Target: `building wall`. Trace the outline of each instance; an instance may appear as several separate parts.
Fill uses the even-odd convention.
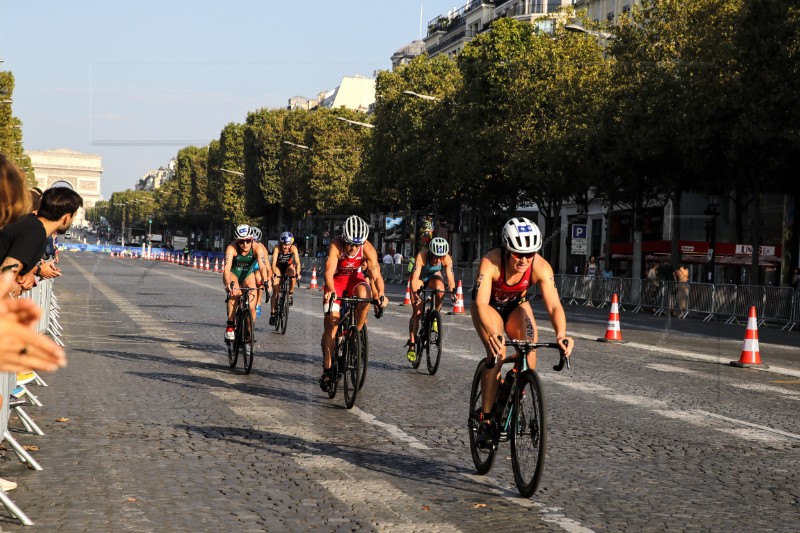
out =
[[[636,5],[640,4],[640,0],[575,0],[574,6],[577,13],[584,11],[589,19],[593,21],[613,23],[617,21],[619,17]]]
[[[83,204],[85,209],[93,207],[97,201],[101,200],[101,189],[102,165],[101,156],[94,154],[89,154],[63,149],[57,150],[33,151],[25,151],[31,160],[39,188],[45,190],[60,182],[67,182],[83,199]],[[80,209],[74,224],[80,226],[85,225],[84,210]]]

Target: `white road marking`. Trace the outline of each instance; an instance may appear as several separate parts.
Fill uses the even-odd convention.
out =
[[[775,444],[788,444],[786,439],[800,439],[800,435],[796,435],[788,432],[700,410],[679,410],[671,407],[668,402],[651,398],[645,396],[615,393],[608,388],[594,383],[584,383],[559,379],[554,380],[552,374],[548,374],[548,380],[554,381],[568,388],[607,399],[612,401],[646,409],[670,419],[677,419],[690,424],[733,435],[739,438],[757,442]]]
[[[543,504],[525,498],[521,498],[517,493],[490,477],[471,474],[461,474],[465,477],[479,484],[486,486],[496,494],[510,502],[523,507],[537,511],[542,515],[542,520],[556,525],[569,533],[594,533],[594,530],[585,527],[575,520],[568,518],[560,512],[563,508],[552,507],[548,507]]]
[[[727,379],[717,375],[711,375],[688,369],[669,365],[655,363],[646,365],[650,369],[664,372],[690,374],[699,379],[712,380],[723,384],[727,386],[753,391],[774,393],[779,394],[793,400],[800,400],[800,391],[793,390],[772,385],[744,382],[732,379]]]

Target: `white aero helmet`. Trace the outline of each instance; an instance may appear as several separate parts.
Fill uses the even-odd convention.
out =
[[[252,226],[251,225],[250,231],[250,235],[256,242],[260,242],[262,238],[262,232],[258,227]]]
[[[433,255],[441,257],[447,255],[449,252],[449,245],[446,239],[439,237],[435,237],[430,241],[429,246],[429,250]]]
[[[528,219],[523,217],[515,217],[508,221],[503,228],[503,239],[508,250],[519,253],[533,253],[539,251],[542,245],[542,235],[537,225]]]
[[[235,239],[238,240],[245,239],[250,237],[251,228],[248,224],[242,224],[237,226],[234,232]]]
[[[353,215],[344,222],[342,229],[345,242],[359,245],[363,245],[366,241],[369,234],[369,227],[366,221],[355,215]]]

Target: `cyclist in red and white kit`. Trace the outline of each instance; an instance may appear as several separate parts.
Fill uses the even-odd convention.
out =
[[[326,314],[331,298],[336,297],[330,312],[324,316],[324,330],[321,341],[323,356],[323,374],[319,381],[322,390],[327,391],[331,381],[330,369],[335,345],[335,334],[340,318],[340,307],[341,301],[337,298],[345,294],[349,297],[372,298],[379,300],[380,306],[385,308],[389,303],[384,293],[384,281],[381,274],[377,252],[373,246],[367,239],[369,232],[368,224],[355,214],[347,219],[342,228],[342,236],[334,239],[330,246],[324,277],[324,295],[323,300],[324,310]],[[366,321],[368,308],[368,303],[360,303],[357,310],[357,327],[360,332]],[[365,277],[361,267],[366,268],[378,294],[373,294],[369,281]]]
[[[528,290],[537,285],[562,352],[569,358],[574,346],[574,340],[567,335],[567,320],[555,285],[554,272],[549,262],[537,253],[542,245],[542,235],[536,224],[524,217],[510,219],[503,228],[503,247],[490,250],[481,260],[478,276],[472,295],[471,313],[474,326],[486,350],[487,363],[481,380],[482,400],[482,423],[479,427],[477,438],[479,448],[491,447],[491,411],[499,381],[500,364],[495,364],[495,355],[501,362],[505,357],[505,335],[514,340],[538,341],[538,332],[528,296]],[[536,369],[536,351],[528,353],[528,367]]]

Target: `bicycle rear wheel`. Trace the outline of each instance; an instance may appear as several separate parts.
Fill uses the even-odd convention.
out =
[[[332,362],[330,370],[331,374],[331,381],[328,390],[328,395],[331,400],[335,397],[338,387],[338,383],[340,375],[340,361],[343,355],[343,350],[345,350],[345,343],[340,339],[338,330],[337,329],[336,338],[336,345],[332,355]]]
[[[512,461],[512,466],[516,485],[520,494],[524,497],[529,497],[537,490],[544,467],[546,448],[546,422],[544,396],[539,376],[533,371],[527,370],[520,378],[515,392],[511,424],[509,429]]]
[[[343,357],[345,362],[344,375],[344,392],[345,404],[348,409],[352,408],[354,404],[359,390],[361,353],[360,335],[355,326],[351,326],[348,331],[344,342]]]
[[[359,390],[363,388],[367,371],[368,357],[369,353],[368,344],[368,337],[367,326],[365,323],[361,331],[361,362],[360,371]]]
[[[477,433],[479,424],[481,424],[480,415],[482,411],[482,393],[481,380],[485,366],[485,361],[482,359],[477,368],[473,380],[470,396],[470,408],[468,421],[469,439],[471,452],[476,471],[481,475],[487,474],[492,467],[496,451],[494,447],[488,450],[480,449],[477,444]]]
[[[252,316],[249,309],[243,314],[242,341],[242,348],[243,363],[245,374],[249,374],[252,368],[253,360],[253,348],[254,344],[253,339],[254,336]]]
[[[428,334],[428,338],[425,347],[427,366],[428,371],[430,375],[434,375],[438,369],[442,350],[443,332],[440,312],[432,311],[428,322],[430,327]]]

